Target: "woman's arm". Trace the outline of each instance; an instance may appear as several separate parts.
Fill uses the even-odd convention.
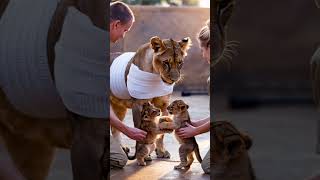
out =
[[[209,116],[205,118],[200,120],[191,120],[191,124],[196,127],[200,126],[210,121],[210,116]]]
[[[181,128],[177,130],[176,131],[177,135],[182,138],[186,138],[193,137],[200,134],[208,132],[210,129],[210,121],[208,121],[206,122],[201,125],[197,127],[195,127],[189,124],[187,124],[187,127]]]

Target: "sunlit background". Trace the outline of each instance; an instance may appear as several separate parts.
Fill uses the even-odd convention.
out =
[[[150,5],[167,6],[195,6],[209,8],[210,6],[210,0],[119,0],[121,1],[131,5]],[[112,0],[115,1],[117,0]]]
[[[210,6],[210,0],[200,0],[199,3],[199,5],[200,7],[204,7],[209,8]]]

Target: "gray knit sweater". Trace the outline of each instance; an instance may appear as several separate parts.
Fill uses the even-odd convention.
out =
[[[88,117],[105,118],[108,114],[107,107],[108,103],[106,98],[108,73],[107,72],[107,51],[108,45],[107,32],[99,29],[92,25],[88,17],[82,14],[74,8],[69,9],[62,31],[60,39],[56,46],[56,51],[55,74],[56,85],[54,84],[48,67],[47,50],[47,36],[51,19],[57,5],[58,0],[10,0],[9,4],[0,21],[0,87],[5,93],[9,101],[13,106],[17,110],[33,117],[46,118],[62,118],[66,117],[66,108],[75,113]]]
[[[58,0],[10,0],[8,5],[0,21],[0,87],[6,95],[8,100],[13,106],[17,110],[23,113],[34,117],[49,118],[54,118],[65,117],[66,113],[65,108],[59,95],[56,90],[49,71],[47,55],[47,36],[50,22],[57,5]]]
[[[60,39],[57,43],[55,49],[56,56],[55,63],[55,76],[56,86],[67,108],[71,111],[78,114],[89,117],[102,118],[106,118],[108,114],[107,113],[108,106],[106,93],[107,91],[107,54],[108,46],[107,31],[102,30],[94,26],[88,17],[84,15],[73,7],[70,7],[68,11],[63,27]]]

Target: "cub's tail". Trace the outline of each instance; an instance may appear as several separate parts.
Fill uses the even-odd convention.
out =
[[[197,145],[194,151],[195,154],[197,159],[201,164],[202,160],[202,159],[200,155],[199,146]]]

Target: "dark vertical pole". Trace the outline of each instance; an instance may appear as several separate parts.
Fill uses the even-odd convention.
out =
[[[213,28],[214,28],[214,24],[217,12],[217,0],[213,0],[212,2],[211,0],[210,11],[210,47],[213,47],[213,39],[214,37],[212,35],[214,31]],[[214,115],[215,117],[213,106],[213,78],[214,80],[213,73],[214,69],[213,66],[210,66],[210,80],[209,84],[210,104],[210,125],[212,125],[212,123],[214,120]],[[213,156],[212,151],[213,153],[213,147],[210,146],[210,169],[212,169]],[[214,48],[212,48],[210,52],[210,64],[214,64],[212,62]],[[214,132],[211,130],[212,126],[210,128],[210,144],[213,144],[213,138],[211,138]],[[213,172],[212,170],[211,172]]]
[[[110,25],[109,27],[110,21],[110,6],[111,0],[107,0],[106,3],[106,12],[105,16],[106,20],[106,27],[108,34],[106,38],[107,38],[107,40],[108,44],[106,44],[107,48],[107,57],[106,61],[107,65],[106,74],[108,76],[106,84],[108,92],[107,93],[107,101],[109,105],[110,103],[109,95],[110,93],[110,61],[110,36]],[[104,171],[107,170],[104,174],[104,175],[106,179],[110,179],[110,132],[110,120],[109,116],[110,112],[110,108],[107,108],[107,112],[108,116],[106,123],[107,128],[106,137],[106,144],[102,162],[103,164],[103,169]]]
[[[316,147],[316,153],[319,154],[320,154],[320,119],[318,119],[317,122],[317,140],[316,144],[317,142]]]
[[[318,154],[320,154],[320,119],[318,119],[317,126],[317,137],[316,152]],[[316,5],[319,9],[320,7],[320,0],[315,0]],[[317,49],[318,53],[320,50],[320,46],[318,50]]]

